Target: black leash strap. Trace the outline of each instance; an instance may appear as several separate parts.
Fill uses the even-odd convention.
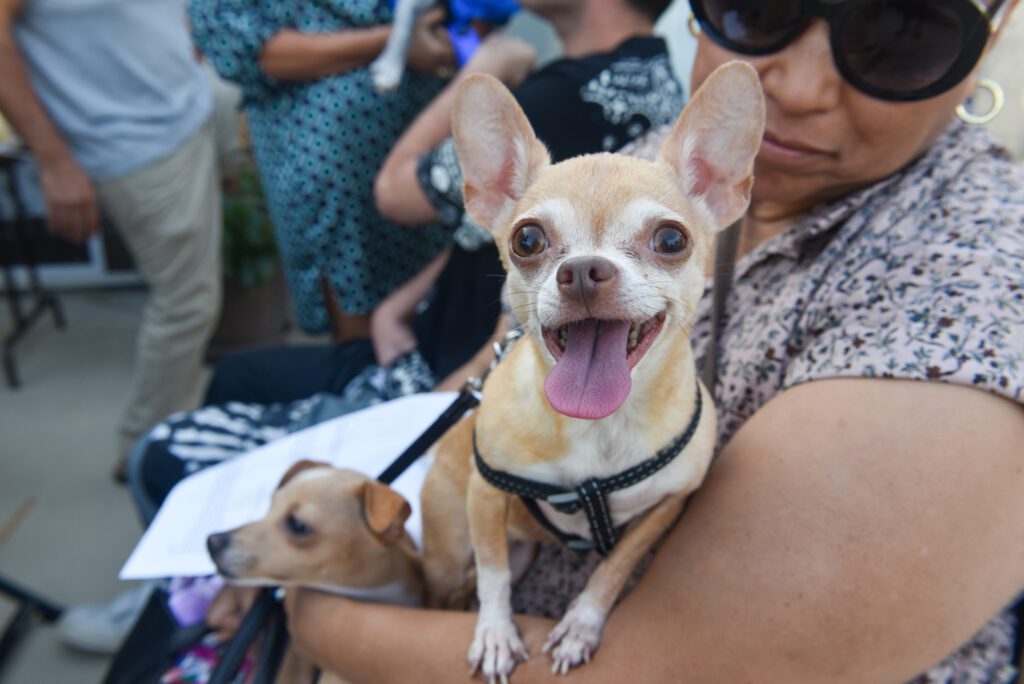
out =
[[[473,447],[476,466],[482,477],[494,487],[518,496],[524,501],[528,510],[545,528],[570,547],[579,550],[594,548],[603,555],[608,555],[617,543],[617,535],[607,503],[607,494],[633,485],[649,477],[672,461],[687,445],[696,431],[702,412],[702,396],[699,383],[696,383],[695,407],[687,428],[673,441],[650,458],[611,477],[589,479],[572,488],[531,480],[491,468],[483,459],[477,446],[475,430],[473,436]],[[537,504],[536,500],[543,500],[562,513],[573,514],[582,511],[586,514],[592,535],[592,542],[561,531],[548,520]]]
[[[424,432],[377,477],[378,481],[385,484],[390,484],[437,441],[447,430],[460,420],[465,413],[479,405],[479,396],[474,392],[468,389],[464,389],[450,406]]]

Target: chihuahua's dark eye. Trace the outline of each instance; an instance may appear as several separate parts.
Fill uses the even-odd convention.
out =
[[[312,528],[295,517],[294,514],[289,513],[285,519],[285,525],[289,533],[297,537],[303,537],[312,533]]]
[[[685,231],[677,226],[669,224],[663,224],[656,229],[652,237],[651,247],[656,253],[668,255],[673,255],[682,253],[689,247],[689,238]]]
[[[527,224],[518,228],[512,237],[511,242],[511,246],[514,253],[520,257],[525,258],[535,256],[544,251],[548,245],[546,236],[544,232],[538,225],[532,224]]]

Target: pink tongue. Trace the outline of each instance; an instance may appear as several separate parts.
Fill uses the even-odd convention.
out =
[[[608,416],[620,407],[631,390],[631,379],[627,359],[627,342],[630,326],[630,322],[589,319],[569,326],[565,351],[545,381],[545,392],[549,402],[556,411],[575,418],[598,419]]]

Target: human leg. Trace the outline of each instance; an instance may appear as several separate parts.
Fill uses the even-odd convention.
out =
[[[205,395],[204,405],[213,405],[236,401],[263,404],[293,401],[309,397],[318,392],[340,394],[350,380],[375,361],[372,348],[368,339],[334,345],[287,347],[241,352],[225,358],[216,368]]]
[[[212,124],[207,123],[172,156],[125,176],[96,184],[103,210],[116,222],[150,291],[136,345],[136,368],[128,407],[121,426],[121,457],[125,458],[140,435],[164,416],[194,405],[198,396],[200,370],[205,345],[216,321],[221,297],[220,268],[221,202]]]

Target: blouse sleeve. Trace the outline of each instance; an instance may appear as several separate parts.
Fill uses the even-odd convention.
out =
[[[453,139],[448,138],[440,144],[420,157],[417,163],[417,172],[418,182],[428,200],[438,214],[440,224],[453,230],[453,238],[465,251],[475,251],[493,241],[489,233],[471,220],[465,212],[462,190],[463,178]]]
[[[463,178],[452,138],[447,138],[441,143],[421,156],[417,162],[417,176],[419,185],[430,203],[438,214],[441,224],[451,228],[457,227],[463,221],[464,209],[462,193]]]
[[[189,4],[189,17],[192,25],[194,41],[199,49],[222,77],[240,85],[247,101],[262,99],[278,86],[278,82],[264,73],[260,66],[260,54],[266,41],[280,30],[290,25],[283,3],[259,0],[191,0]]]
[[[969,200],[976,187],[950,188],[955,201],[932,207],[877,235],[879,248],[861,252],[840,271],[829,296],[808,310],[809,319],[800,324],[799,351],[786,368],[786,387],[822,377],[886,377],[941,381],[974,386],[1024,403],[1024,232],[1024,198],[999,192],[1001,211]],[[993,183],[991,175],[983,178],[986,184]]]

